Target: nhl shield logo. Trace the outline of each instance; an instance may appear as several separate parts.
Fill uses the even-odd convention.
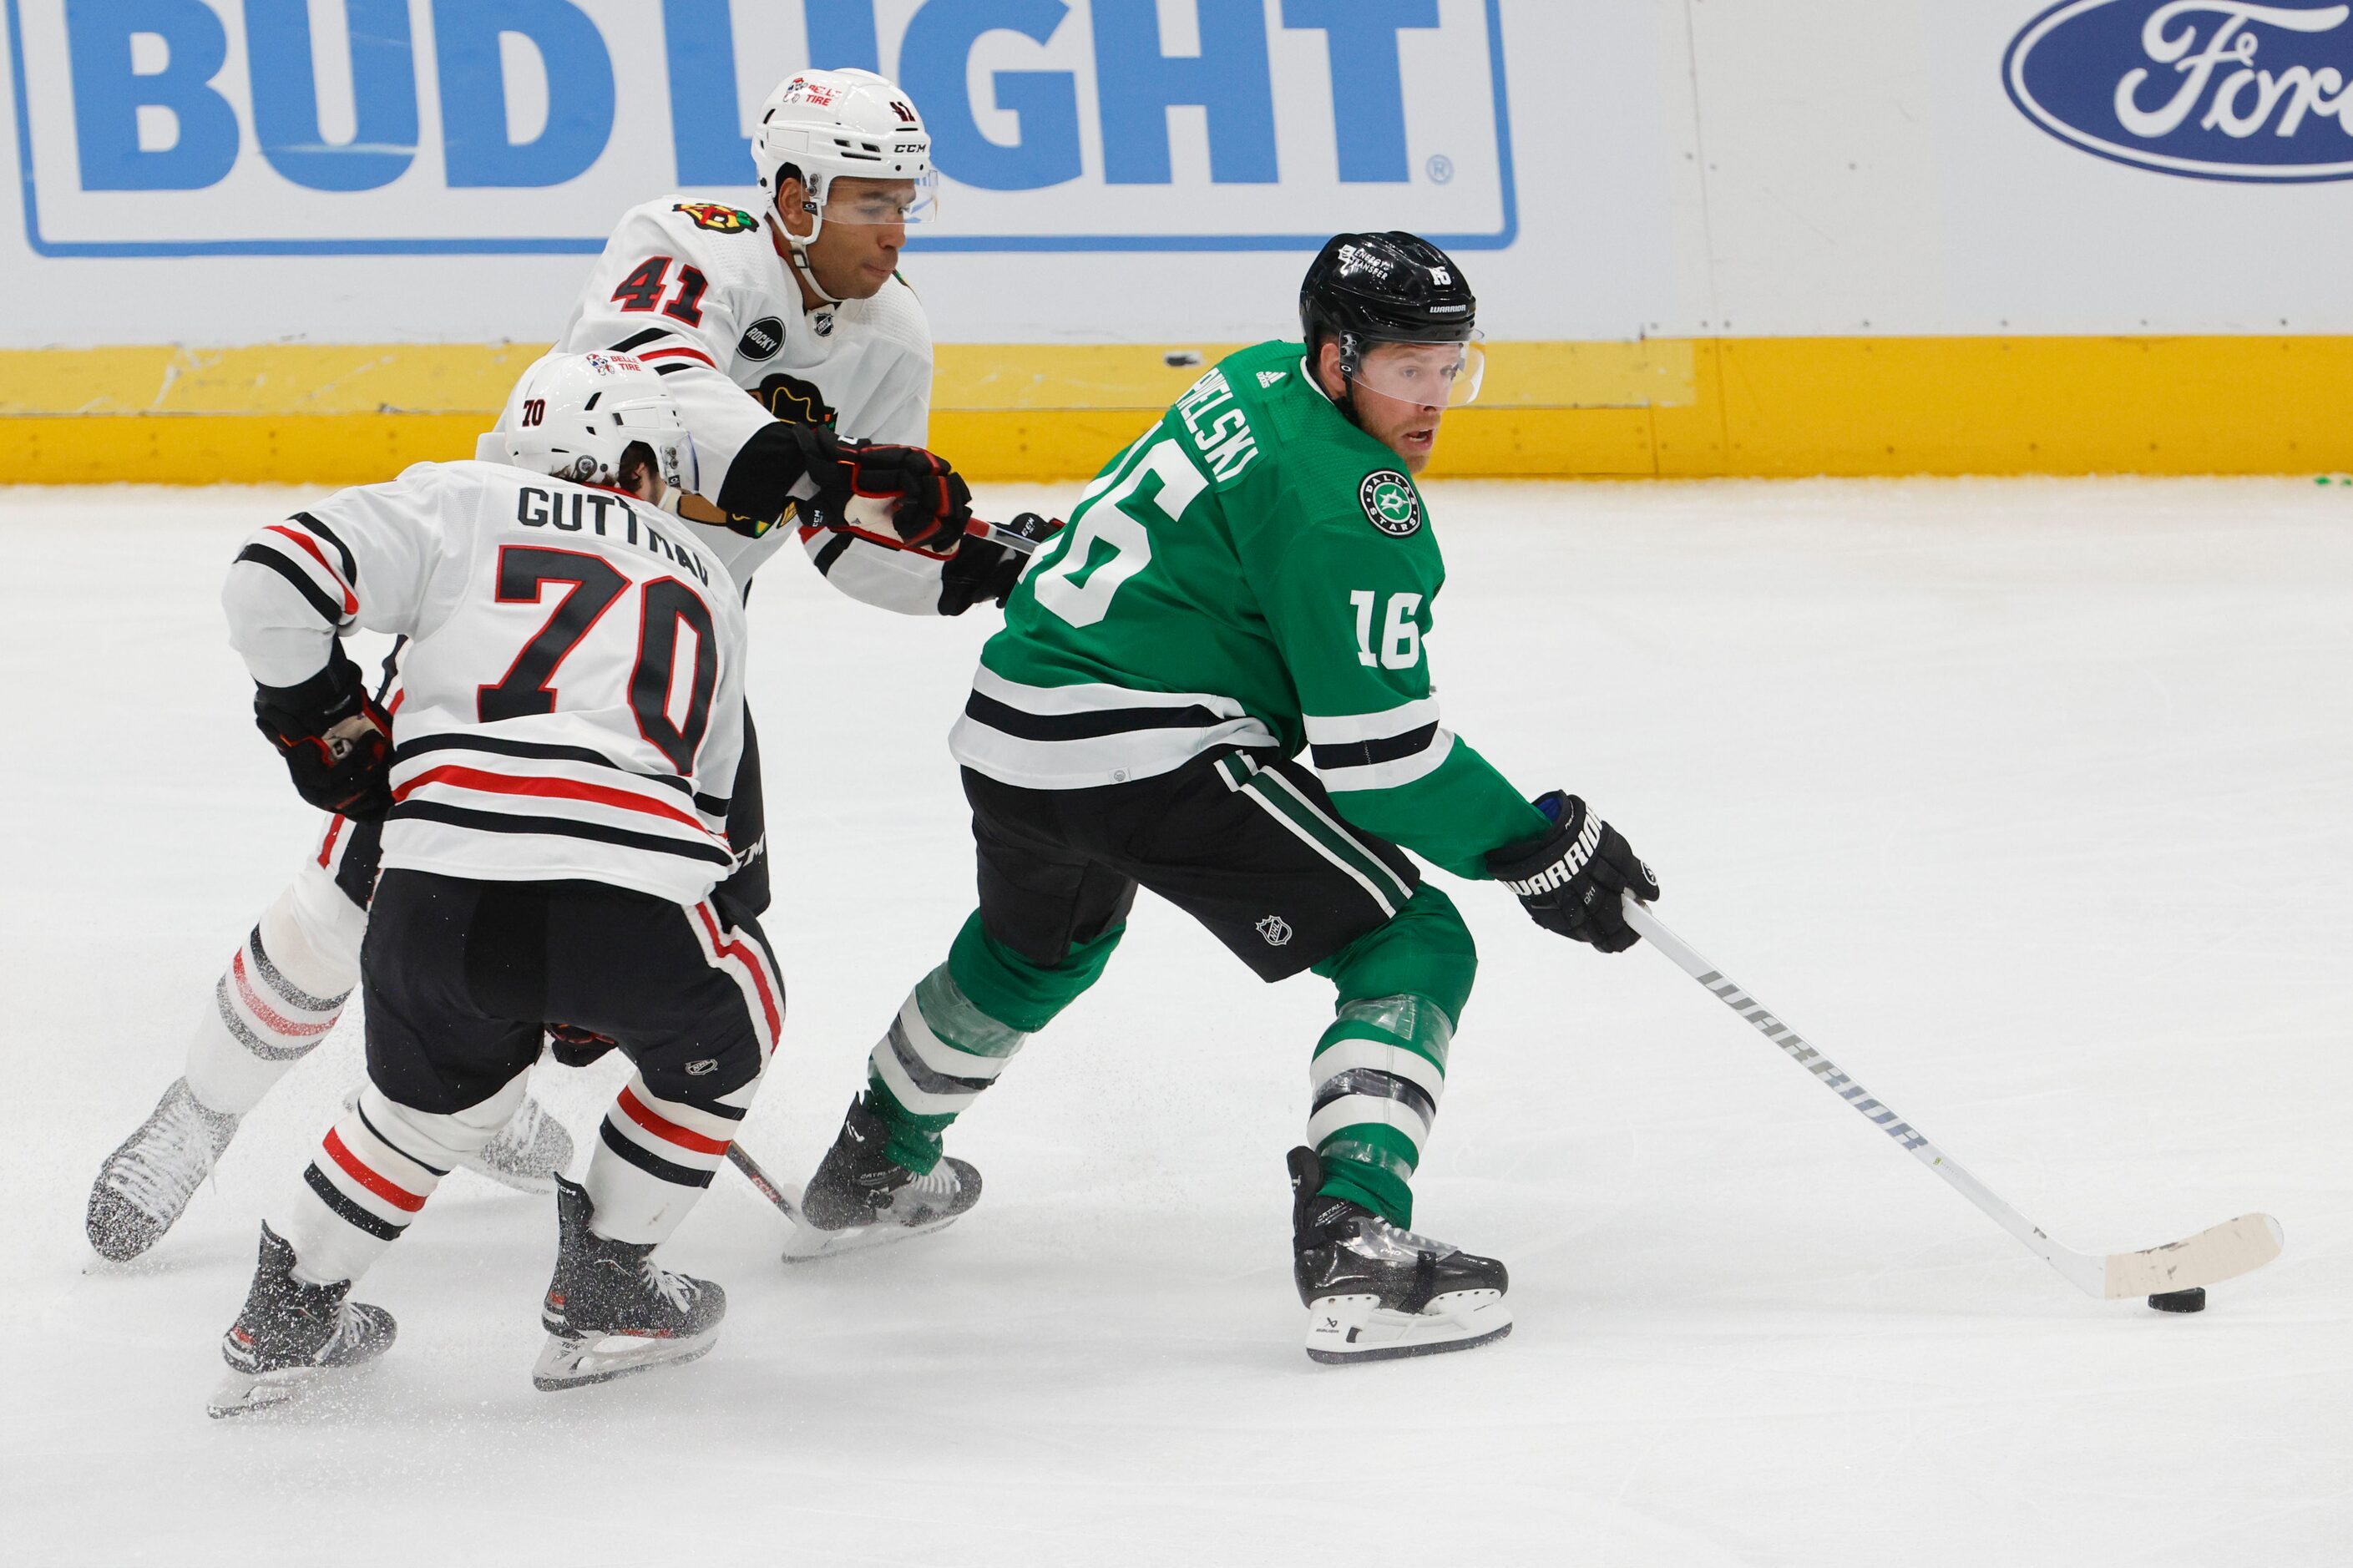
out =
[[[1360,488],[1360,503],[1368,521],[1377,530],[1398,538],[1409,537],[1419,529],[1422,520],[1419,499],[1406,476],[1397,471],[1385,469],[1367,474]]]
[[[1256,930],[1270,946],[1280,947],[1288,943],[1293,938],[1293,928],[1280,915],[1269,915],[1256,923]]]

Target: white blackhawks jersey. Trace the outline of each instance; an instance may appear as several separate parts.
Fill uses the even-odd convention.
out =
[[[252,532],[232,565],[223,595],[233,643],[260,684],[294,685],[322,669],[335,637],[358,628],[407,637],[393,718],[392,807],[383,836],[383,865],[485,880],[590,879],[692,904],[736,867],[723,826],[743,742],[744,636],[741,589],[693,528],[635,499],[501,465],[472,461],[413,466],[393,481],[343,489],[312,509]]]
[[[841,437],[893,444],[926,446],[934,355],[927,320],[912,289],[895,277],[871,298],[807,310],[767,218],[726,205],[670,195],[634,207],[623,216],[588,277],[555,352],[628,352],[661,374],[695,441],[701,494],[733,512],[727,479],[747,440],[776,416],[833,426]],[[802,531],[802,542],[831,583],[859,599],[902,613],[936,614],[942,556],[858,535]],[[732,529],[691,524],[742,582],[781,545],[786,531],[747,517]]]

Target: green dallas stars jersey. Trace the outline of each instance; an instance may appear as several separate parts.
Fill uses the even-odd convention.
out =
[[[1308,379],[1301,344],[1276,342],[1238,352],[1202,377],[1148,432],[1097,475],[1066,528],[1008,603],[1005,627],[986,645],[965,713],[950,739],[959,763],[1008,784],[1050,790],[1098,786],[1163,774],[1209,751],[1229,746],[1271,748],[1289,757],[1303,748],[1347,819],[1463,877],[1485,877],[1485,851],[1548,832],[1551,825],[1482,757],[1442,727],[1422,646],[1445,571],[1418,490],[1395,454],[1352,425]]]

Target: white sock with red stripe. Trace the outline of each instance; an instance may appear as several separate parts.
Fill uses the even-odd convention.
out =
[[[322,877],[318,889],[299,879],[265,911],[222,973],[190,1039],[185,1075],[198,1103],[218,1114],[241,1115],[252,1109],[296,1061],[314,1048],[332,1030],[358,976],[358,949],[366,917]]]
[[[295,1279],[308,1284],[357,1280],[405,1231],[454,1163],[489,1143],[522,1101],[527,1075],[519,1075],[489,1100],[453,1114],[429,1113],[394,1104],[372,1083],[364,1088],[353,1108],[331,1129],[306,1171],[282,1223],[271,1224],[296,1251]]]
[[[608,1239],[647,1245],[665,1240],[700,1198],[722,1163],[758,1083],[757,1078],[723,1097],[695,1105],[654,1095],[641,1076],[633,1076],[607,1114],[584,1184],[595,1204],[594,1233]]]

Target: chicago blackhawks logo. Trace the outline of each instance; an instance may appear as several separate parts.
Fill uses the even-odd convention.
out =
[[[1394,537],[1408,537],[1420,529],[1422,519],[1419,500],[1408,478],[1398,471],[1383,469],[1367,475],[1360,487],[1360,503],[1368,521],[1377,530]]]
[[[776,417],[813,426],[832,426],[836,421],[838,412],[826,403],[819,389],[807,380],[780,372],[765,377],[754,397]]]
[[[685,215],[700,228],[719,233],[733,234],[750,232],[757,228],[757,219],[750,213],[719,204],[706,203],[674,203],[674,210]]]

